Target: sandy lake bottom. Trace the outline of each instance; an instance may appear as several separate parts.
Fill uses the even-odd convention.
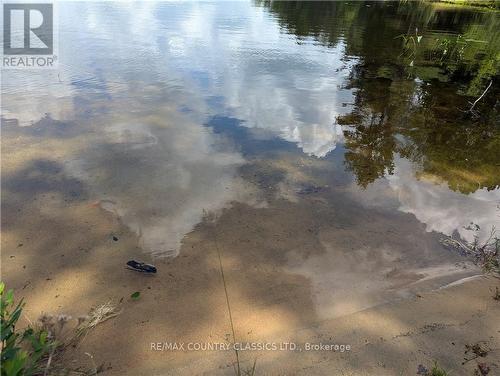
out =
[[[394,3],[365,7],[362,2],[303,5],[310,22],[298,17],[298,8],[256,2],[248,4],[139,4],[69,3],[60,5],[59,66],[55,71],[2,71],[2,280],[27,302],[25,320],[34,320],[42,312],[82,315],[97,305],[112,301],[122,313],[100,325],[64,357],[68,365],[91,364],[90,357],[110,375],[234,374],[235,351],[157,350],[158,343],[196,344],[237,343],[277,344],[278,348],[239,352],[240,368],[247,370],[256,367],[256,374],[416,375],[418,365],[432,366],[435,360],[454,375],[471,375],[481,362],[499,373],[500,303],[492,298],[500,283],[495,275],[486,275],[472,258],[442,243],[447,238],[484,241],[495,227],[500,229],[498,86],[489,90],[472,117],[461,116],[477,89],[456,66],[432,66],[427,41],[471,33],[478,24],[495,29],[487,12]],[[411,71],[397,36],[418,24],[424,52],[414,51]],[[126,262],[133,259],[154,264],[159,271],[153,276],[125,269]],[[490,350],[486,356],[463,363],[466,346],[477,342]],[[313,348],[322,344],[349,345],[349,352]],[[464,58],[462,69],[475,69],[484,62]],[[83,29],[75,29],[74,19],[83,19]],[[490,56],[487,47],[473,56]],[[279,347],[292,342],[296,351]],[[138,290],[140,299],[129,297]]]

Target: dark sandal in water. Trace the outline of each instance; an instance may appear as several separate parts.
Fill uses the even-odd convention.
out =
[[[133,260],[131,260],[127,262],[127,264],[128,268],[139,272],[152,273],[156,273],[157,271],[156,267],[152,265],[151,265]]]

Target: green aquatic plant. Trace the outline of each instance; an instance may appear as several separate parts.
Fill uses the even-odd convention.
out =
[[[445,370],[436,363],[438,362],[435,362],[430,372],[429,376],[449,376],[450,374]]]
[[[410,67],[414,67],[414,61],[418,51],[418,47],[424,35],[419,35],[418,28],[415,28],[415,33],[407,34],[402,34],[395,37],[395,39],[403,39],[403,52],[399,56],[399,58],[403,57],[409,61],[408,64]]]

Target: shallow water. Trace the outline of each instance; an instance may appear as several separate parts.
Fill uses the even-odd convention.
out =
[[[477,272],[463,257],[439,244],[442,235],[484,239],[494,226],[500,228],[500,136],[498,91],[498,13],[407,3],[207,3],[59,3],[59,66],[57,70],[2,72],[2,176],[4,227],[9,230],[9,216],[14,216],[19,204],[44,193],[63,201],[82,200],[112,213],[137,236],[138,247],[155,257],[173,257],[190,250],[182,246],[195,229],[213,215],[219,232],[231,234],[227,244],[244,253],[258,247],[264,259],[244,257],[246,265],[264,261],[288,272],[309,277],[314,287],[314,299],[325,316],[349,313],[427,285],[432,288]],[[493,78],[495,83],[478,104],[474,115],[465,112]],[[471,223],[481,227],[472,232]]]

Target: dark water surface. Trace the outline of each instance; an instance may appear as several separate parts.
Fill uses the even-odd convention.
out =
[[[2,72],[3,201],[7,215],[13,208],[9,202],[45,192],[95,202],[114,214],[137,235],[140,248],[156,256],[175,256],[182,252],[183,239],[210,213],[234,219],[220,221],[221,231],[233,231],[235,239],[260,239],[258,246],[280,265],[313,279],[319,301],[342,298],[352,301],[351,288],[364,291],[358,300],[368,304],[379,298],[373,291],[406,287],[440,276],[461,273],[460,256],[439,244],[441,234],[473,240],[470,222],[480,226],[477,236],[484,238],[493,226],[500,227],[499,16],[497,12],[417,3],[314,2],[200,3],[88,3],[59,3],[59,69],[53,70]],[[231,224],[253,222],[261,225],[250,234],[243,225],[235,229]],[[467,111],[492,80],[490,88],[471,113]],[[346,309],[326,306],[326,314]],[[281,244],[274,237],[287,238]]]

